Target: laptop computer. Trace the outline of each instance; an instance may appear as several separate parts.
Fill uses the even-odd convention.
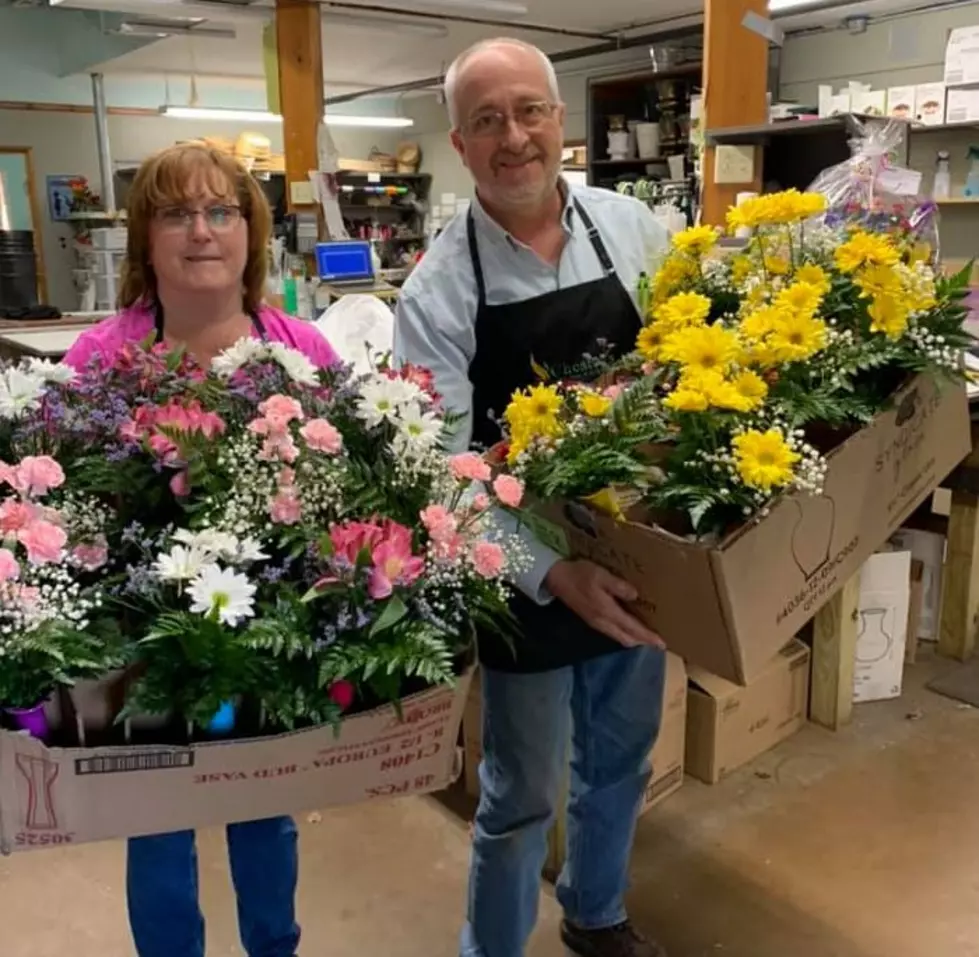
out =
[[[373,288],[376,284],[374,266],[369,242],[360,240],[345,240],[319,243],[316,246],[316,258],[318,274],[321,282],[344,288],[347,292],[353,287]]]

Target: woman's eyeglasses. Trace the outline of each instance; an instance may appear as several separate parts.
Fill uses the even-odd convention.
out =
[[[197,216],[202,216],[209,229],[216,232],[226,231],[234,227],[242,217],[241,207],[237,205],[219,204],[202,209],[195,209],[179,206],[161,208],[156,211],[155,218],[162,228],[171,231],[188,230],[193,224]]]
[[[466,121],[463,127],[463,131],[474,137],[499,137],[506,131],[511,118],[526,131],[534,131],[541,128],[553,116],[558,105],[544,101],[531,101],[514,108],[510,113],[499,111],[488,111],[478,113]]]

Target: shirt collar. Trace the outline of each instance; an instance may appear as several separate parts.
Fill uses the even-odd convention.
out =
[[[526,249],[527,245],[514,237],[489,215],[481,203],[477,192],[472,204],[474,218],[479,229],[485,231],[491,236],[499,240],[504,241],[516,248]],[[574,201],[571,187],[562,176],[558,182],[558,187],[562,194],[564,201],[561,217],[564,230],[571,237],[574,233]]]

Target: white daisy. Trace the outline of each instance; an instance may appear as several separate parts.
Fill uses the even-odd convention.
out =
[[[223,569],[216,565],[206,565],[188,587],[188,593],[192,600],[191,611],[203,615],[215,614],[220,622],[233,627],[254,614],[253,600],[257,588],[245,576],[230,569]]]
[[[238,563],[250,563],[268,559],[269,555],[263,552],[259,541],[253,538],[245,538],[240,540],[235,558]]]
[[[213,559],[199,549],[182,545],[174,545],[168,553],[161,553],[152,567],[154,574],[163,581],[188,581],[193,579],[208,565],[213,563]]]
[[[186,529],[178,529],[173,536],[175,540],[183,543],[195,549],[212,558],[222,558],[228,560],[232,560],[239,554],[240,543],[237,537],[231,534],[213,529],[206,529],[196,532]]]
[[[244,365],[250,362],[264,357],[267,353],[267,345],[263,342],[250,336],[239,338],[230,348],[226,349],[213,358],[211,368],[214,373],[224,378],[229,378]]]
[[[75,378],[77,373],[75,369],[63,363],[54,363],[46,359],[32,358],[27,361],[27,367],[30,373],[42,377],[45,381],[60,384],[67,384]]]
[[[400,454],[407,451],[416,451],[429,449],[435,447],[441,434],[443,424],[439,417],[429,412],[423,412],[417,403],[412,403],[401,410],[396,422],[399,431],[395,439],[396,451]]]
[[[316,366],[302,353],[279,342],[268,343],[268,349],[271,356],[285,371],[294,382],[301,384],[313,386],[317,385],[319,381]]]
[[[376,427],[386,420],[393,421],[398,417],[403,401],[403,393],[396,386],[396,380],[390,380],[380,376],[365,383],[361,388],[361,395],[357,405],[357,415],[371,428]]]

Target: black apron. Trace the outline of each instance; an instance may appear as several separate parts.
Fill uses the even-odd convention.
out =
[[[158,344],[164,342],[164,317],[162,304],[157,301],[153,307],[153,311],[155,331],[155,342]],[[267,341],[267,334],[263,324],[257,312],[250,312],[249,315],[254,328],[259,337],[262,341]]]
[[[475,325],[476,350],[468,372],[473,389],[473,444],[487,449],[502,438],[497,420],[501,418],[513,392],[540,381],[535,369],[546,369],[550,381],[573,379],[587,382],[601,371],[600,355],[618,357],[632,350],[642,323],[637,308],[618,277],[598,230],[581,204],[573,199],[573,207],[585,229],[604,275],[598,279],[549,292],[521,301],[489,306],[472,211],[468,213],[467,233],[479,299]],[[511,599],[511,608],[522,631],[512,646],[495,634],[483,631],[479,637],[480,659],[485,666],[505,672],[530,673],[550,670],[623,649],[618,643],[589,627],[559,600],[542,607],[519,592]]]

